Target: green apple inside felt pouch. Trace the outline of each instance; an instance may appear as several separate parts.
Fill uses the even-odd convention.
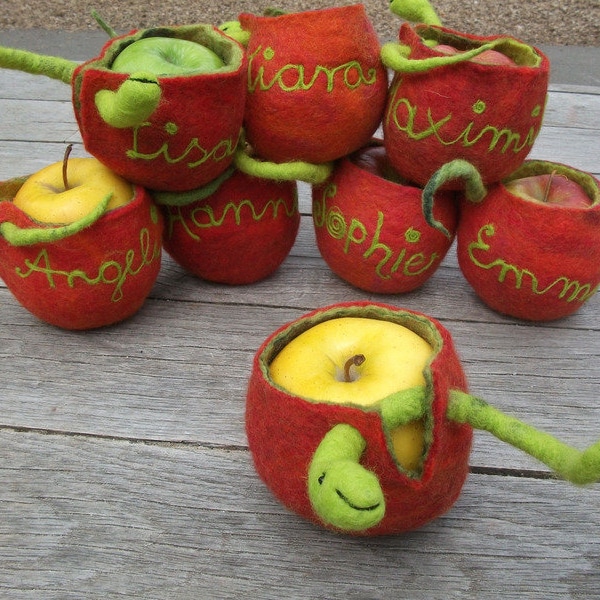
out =
[[[203,45],[190,40],[171,37],[156,36],[138,39],[125,47],[116,57],[111,66],[111,70],[122,73],[132,73],[140,71],[148,71],[158,76],[173,76],[189,74],[212,73],[224,67],[224,62],[215,52]]]

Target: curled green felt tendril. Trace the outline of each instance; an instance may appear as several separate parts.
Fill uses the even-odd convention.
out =
[[[105,196],[99,204],[89,213],[80,219],[72,223],[66,225],[55,227],[43,227],[21,228],[10,222],[5,222],[0,224],[0,234],[9,243],[14,246],[27,246],[42,243],[50,243],[55,242],[80,232],[93,224],[105,213],[113,194],[111,192]]]
[[[107,34],[110,38],[114,38],[118,36],[117,32],[102,18],[98,12],[95,9],[91,11],[91,15],[98,24]]]
[[[204,186],[196,189],[184,192],[172,192],[152,191],[151,194],[157,204],[168,206],[186,206],[194,202],[204,200],[217,192],[221,185],[231,177],[235,171],[235,167],[230,167],[219,176]]]
[[[435,194],[440,187],[449,181],[456,179],[463,179],[465,183],[465,194],[468,200],[472,202],[480,202],[486,196],[487,192],[479,172],[472,164],[465,160],[461,159],[455,159],[439,168],[431,177],[424,188],[422,194],[422,208],[424,217],[428,224],[442,233],[451,240],[452,235],[441,222],[435,219],[433,213]]]
[[[312,184],[319,184],[324,182],[330,175],[333,169],[333,163],[314,164],[302,161],[294,161],[279,163],[259,160],[250,156],[243,150],[238,150],[234,156],[234,163],[239,170],[248,175],[260,178],[278,181],[290,181],[297,180]]]
[[[443,25],[437,14],[431,5],[427,0],[390,0],[390,8],[391,12],[408,21],[415,23],[423,23],[431,25]]]
[[[74,72],[79,63],[58,57],[43,55],[24,50],[0,47],[0,67],[3,68],[25,72],[34,75],[42,75],[70,84]]]
[[[503,413],[491,406],[483,400],[454,389],[450,394],[450,400],[447,411],[448,418],[456,422],[469,424],[473,428],[487,431],[502,441],[506,442],[523,451],[545,464],[563,478],[573,483],[583,485],[600,481],[600,440],[582,451],[561,442],[554,437]]]

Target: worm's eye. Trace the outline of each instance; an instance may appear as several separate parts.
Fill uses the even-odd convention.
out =
[[[320,485],[322,485],[326,475],[324,472],[318,479],[319,486]]]

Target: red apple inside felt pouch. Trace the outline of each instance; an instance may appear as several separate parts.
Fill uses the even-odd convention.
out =
[[[201,24],[177,27],[166,27],[137,31],[109,40],[98,57],[84,63],[77,68],[73,77],[73,106],[86,149],[112,170],[130,181],[151,189],[180,191],[198,188],[217,177],[231,164],[241,131],[246,93],[246,62],[243,47],[213,26]],[[132,81],[132,75],[111,70],[111,66],[121,51],[134,42],[151,37],[172,37],[196,42],[209,48],[223,60],[225,67],[210,73],[158,76],[150,82],[139,76]],[[134,126],[113,126],[102,117],[96,103],[98,93],[118,94],[125,82],[140,87],[158,85],[160,97],[154,112]],[[131,104],[135,105],[136,93],[132,93]]]
[[[453,192],[437,192],[435,206],[436,218],[443,222],[450,236],[444,234],[428,225],[423,217],[420,188],[401,180],[390,165],[381,142],[375,139],[371,144],[338,162],[331,177],[325,184],[313,187],[313,216],[318,246],[322,257],[337,275],[358,288],[377,293],[402,293],[418,288],[434,273],[450,247],[457,222],[457,212]]]
[[[82,229],[68,233],[70,226],[56,226],[41,224],[33,220],[11,201],[26,179],[21,178],[0,183],[0,276],[20,304],[38,318],[58,327],[75,330],[91,329],[112,324],[130,317],[140,309],[151,290],[160,270],[163,218],[145,189],[135,185],[133,199],[125,205],[106,212]]]
[[[166,222],[164,238],[164,247],[177,262],[190,272],[206,280],[235,285],[253,283],[270,275],[281,265],[294,244],[300,221],[298,206],[296,181],[279,182],[250,176],[234,168],[209,192],[199,190],[190,195],[187,202],[177,205],[162,204]]]
[[[245,120],[247,138],[259,157],[276,162],[300,160],[312,163],[324,163],[348,154],[365,144],[380,124],[384,108],[388,82],[386,70],[381,62],[379,41],[362,5],[353,5],[264,18],[244,13],[239,18],[241,25],[250,35],[247,51],[249,64],[248,79],[248,97]]]
[[[284,326],[268,337],[256,353],[247,392],[246,425],[249,445],[257,472],[278,499],[286,506],[300,515],[327,528],[340,531],[336,526],[324,521],[315,511],[309,497],[307,475],[317,449],[325,437],[338,426],[350,426],[365,443],[359,464],[377,476],[385,503],[385,511],[380,514],[378,522],[364,528],[348,526],[344,532],[359,535],[376,535],[396,533],[416,528],[446,512],[458,497],[468,472],[468,460],[472,437],[471,427],[449,421],[446,414],[450,389],[466,389],[464,375],[450,335],[437,321],[419,313],[377,303],[345,303],[316,310]],[[329,320],[345,317],[357,317],[395,323],[411,330],[431,346],[431,353],[424,370],[425,450],[419,467],[414,473],[405,471],[396,459],[390,443],[390,431],[385,418],[384,400],[376,402],[365,409],[355,404],[316,401],[290,393],[273,381],[270,368],[277,355],[293,340],[306,331]],[[373,360],[370,351],[376,352],[376,344],[365,349],[366,361]],[[368,511],[356,508],[356,517],[359,522]]]
[[[503,182],[489,187],[488,194],[481,203],[462,202],[460,221],[457,234],[457,249],[460,268],[468,281],[482,300],[496,311],[523,319],[541,321],[557,319],[575,312],[595,293],[600,282],[600,197],[598,181],[590,175],[567,166],[543,161],[526,161],[524,165]]]
[[[542,52],[511,37],[478,37],[436,26],[403,24],[399,33],[400,45],[388,44],[384,49],[404,48],[409,57],[400,57],[389,93],[383,124],[384,140],[390,160],[400,174],[423,186],[440,166],[459,158],[468,161],[478,169],[485,183],[496,182],[511,174],[526,158],[542,125],[549,75],[549,61]],[[489,49],[477,54],[484,47]]]

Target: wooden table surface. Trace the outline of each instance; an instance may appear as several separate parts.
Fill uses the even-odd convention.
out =
[[[473,392],[501,409],[582,449],[600,437],[600,300],[593,298],[574,317],[537,325],[497,315],[479,302],[460,273],[453,247],[439,270],[422,289],[405,295],[379,297],[356,290],[333,275],[318,254],[313,234],[308,188],[301,186],[302,225],[295,246],[280,270],[267,280],[243,288],[211,284],[188,275],[166,255],[155,287],[141,311],[130,320],[109,328],[81,333],[59,330],[37,320],[20,307],[3,284],[0,288],[1,357],[0,440],[0,598],[20,600],[269,598],[348,599],[394,598],[431,600],[504,598],[575,599],[600,597],[600,484],[580,488],[548,477],[546,467],[486,433],[476,432],[467,483],[452,510],[414,533],[378,538],[355,538],[326,532],[290,513],[277,502],[254,471],[244,429],[245,392],[253,356],[260,343],[279,326],[317,307],[341,301],[373,299],[424,312],[439,319],[452,333]],[[76,143],[74,155],[85,155],[71,109],[69,86],[40,77],[0,70],[0,180],[27,174],[61,158],[67,141]],[[599,175],[600,88],[552,86],[544,126],[530,157],[562,162]]]

